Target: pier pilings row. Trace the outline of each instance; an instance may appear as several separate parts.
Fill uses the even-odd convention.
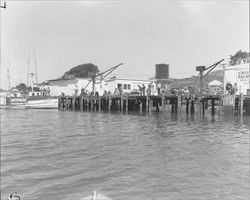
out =
[[[120,95],[118,96],[63,96],[59,97],[58,106],[59,111],[60,110],[89,111],[94,112],[103,112],[107,111],[118,112],[153,112],[151,111],[160,112],[182,113],[191,114],[200,114],[204,115],[205,113],[209,112],[213,115],[217,114],[230,114],[232,115],[236,113],[242,115],[243,113],[250,114],[250,99],[245,99],[240,94],[238,98],[235,98],[233,104],[227,105],[227,102],[220,96],[205,96],[201,98],[184,97],[176,96],[171,95],[171,96],[162,95],[156,96],[126,96]]]

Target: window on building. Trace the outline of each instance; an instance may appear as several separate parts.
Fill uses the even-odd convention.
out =
[[[128,85],[128,89],[131,89],[131,85],[129,83]]]
[[[124,84],[124,89],[127,89],[127,84]]]
[[[122,84],[118,83],[117,86],[118,89],[122,88]]]
[[[32,93],[32,96],[35,96],[35,93]]]

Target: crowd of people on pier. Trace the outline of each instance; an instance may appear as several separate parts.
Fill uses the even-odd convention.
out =
[[[143,83],[142,85],[138,85],[137,88],[128,93],[123,91],[122,87],[118,87],[112,92],[109,90],[104,90],[103,94],[100,95],[98,91],[91,91],[91,92],[83,88],[81,90],[80,96],[85,97],[97,97],[101,96],[105,97],[114,96],[120,97],[121,95],[126,96],[151,96],[170,95],[179,96],[182,98],[196,98],[202,95],[220,95],[229,94],[231,95],[237,92],[237,86],[235,83],[234,87],[229,81],[226,85],[226,94],[223,90],[223,87],[211,88],[207,87],[200,91],[199,88],[194,87],[174,88],[169,87],[169,85],[165,84],[157,84],[156,82],[152,82],[146,87]],[[78,96],[78,90],[75,91],[75,96]],[[63,92],[62,94],[60,95],[65,96]]]

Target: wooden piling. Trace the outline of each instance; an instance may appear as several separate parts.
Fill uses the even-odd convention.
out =
[[[212,101],[211,115],[215,115],[215,99],[211,99]]]
[[[161,96],[161,104],[162,106],[161,109],[163,113],[165,110],[165,98],[163,93]]]
[[[75,102],[76,98],[74,97],[70,100],[72,100],[72,110],[75,110]]]
[[[123,102],[124,104],[123,100],[124,102],[123,95],[121,92],[121,101],[120,99],[121,103],[121,110],[120,108],[121,112],[123,112]]]
[[[99,108],[98,106],[98,111],[101,112],[101,101],[102,103],[100,96],[98,99],[98,104]]]
[[[150,97],[149,99],[149,112],[152,112],[153,102],[153,101]]]
[[[111,111],[112,101],[111,96],[109,96],[108,101],[108,111]]]
[[[240,116],[241,115],[243,115],[243,105],[244,97],[242,93],[240,93],[239,98],[239,104],[238,107]]]
[[[187,97],[186,102],[186,112],[188,115],[189,111],[189,99]]]
[[[177,101],[178,105],[178,112],[181,112],[182,108],[182,99],[179,95],[177,98],[179,99],[177,99],[178,103]]]
[[[146,112],[148,112],[149,108],[149,98],[147,94],[146,99]]]
[[[175,102],[175,113],[179,112],[178,111],[178,98],[176,98],[174,102]]]
[[[80,109],[82,112],[83,108],[83,98],[82,97],[79,99],[80,103]]]
[[[205,100],[204,99],[200,100],[202,101],[202,113],[204,116],[205,112]]]
[[[190,113],[193,114],[194,114],[194,99],[191,99]]]
[[[125,102],[125,112],[128,113],[128,98],[124,98]]]

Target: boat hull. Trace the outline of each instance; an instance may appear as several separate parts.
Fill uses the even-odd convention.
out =
[[[29,101],[25,104],[25,108],[28,109],[58,109],[58,99],[56,98],[51,98],[53,99],[48,99],[32,100],[27,100]]]

